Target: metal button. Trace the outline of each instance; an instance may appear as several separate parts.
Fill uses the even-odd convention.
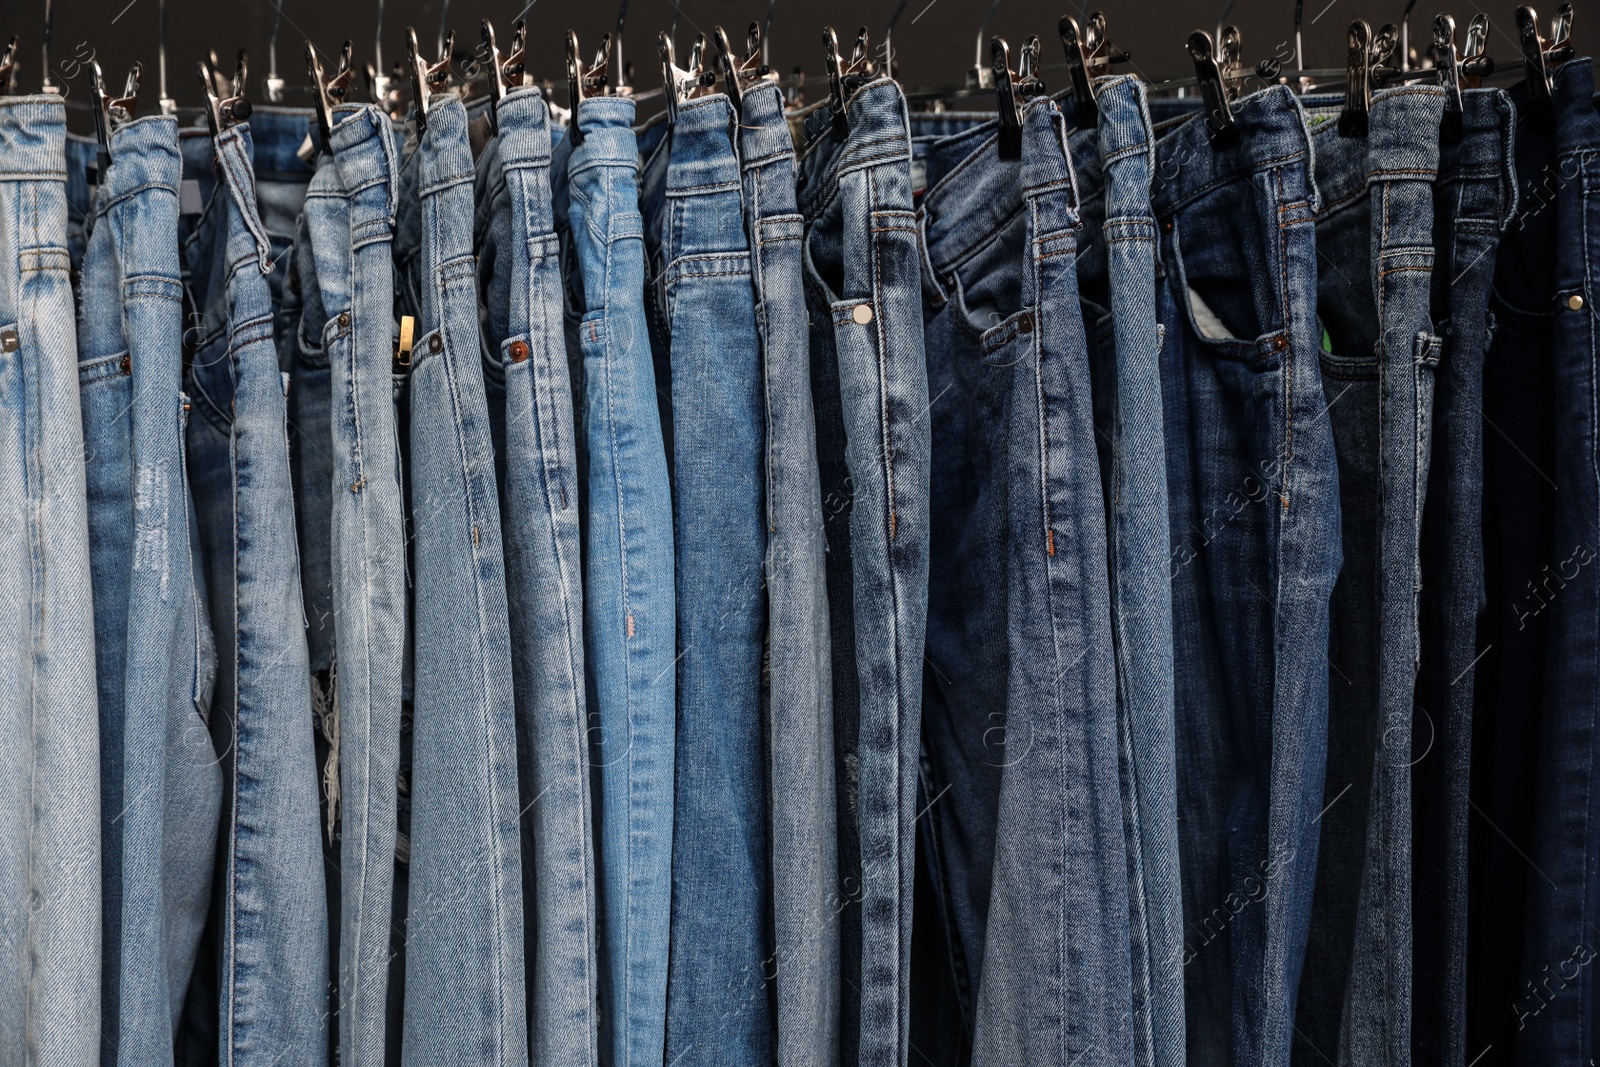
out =
[[[0,352],[13,352],[17,350],[19,346],[19,338],[15,329],[7,329],[0,332]]]
[[[429,341],[429,350],[434,353],[438,353],[442,351],[444,345],[441,334],[434,334]]]
[[[524,362],[528,358],[529,352],[528,345],[524,342],[519,340],[512,343],[509,347],[509,353],[513,362],[518,363]]]
[[[1579,294],[1574,293],[1570,296],[1567,301],[1568,308],[1575,311],[1580,310],[1584,307],[1584,298]]]
[[[874,317],[872,308],[866,304],[859,304],[852,310],[852,318],[854,322],[861,325],[865,325],[871,323]]]
[[[341,313],[338,317],[338,324],[340,329],[348,329],[350,325],[350,317],[348,313]]]

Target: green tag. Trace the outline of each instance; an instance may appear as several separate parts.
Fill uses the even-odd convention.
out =
[[[1325,327],[1322,329],[1322,351],[1331,355],[1333,352],[1333,348],[1330,335]]]

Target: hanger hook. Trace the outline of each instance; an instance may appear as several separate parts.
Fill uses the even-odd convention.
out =
[[[899,0],[899,1],[886,25],[883,36],[883,48],[885,72],[891,76],[893,75],[893,57],[892,34],[895,26],[908,5],[909,0]]]
[[[41,53],[42,59],[41,92],[46,93],[56,93],[60,90],[55,86],[51,76],[51,64],[50,60],[51,40],[53,29],[53,0],[45,0]]]
[[[769,0],[762,28],[761,45],[761,55],[762,67],[770,66],[769,50],[770,32],[776,8],[777,0]]]
[[[990,65],[986,60],[985,52],[986,36],[986,30],[999,5],[1000,0],[992,1],[977,30],[974,65],[974,71],[990,71]],[[979,78],[980,82],[985,79]]]

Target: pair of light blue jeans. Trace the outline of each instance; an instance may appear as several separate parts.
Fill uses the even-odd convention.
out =
[[[713,94],[679,104],[675,115],[653,130],[661,138],[642,166],[640,199],[650,273],[645,284],[657,327],[653,335],[658,384],[666,374],[670,395],[678,659],[672,902],[668,982],[666,1061],[689,1065],[760,1061],[770,1054],[772,1031],[768,984],[775,977],[769,941],[768,818],[761,697],[764,636],[765,470],[760,348],[737,136],[738,117],[727,95]]]
[[[485,315],[484,376],[494,437],[506,560],[516,706],[531,1061],[591,1067],[599,1062],[599,1032],[596,880],[584,674],[582,536],[572,389],[564,337],[560,246],[554,227],[550,174],[552,133],[547,104],[536,87],[513,91],[496,106],[497,133],[477,161],[479,295]]]
[[[217,686],[210,724],[216,749],[223,756],[224,803],[217,891],[213,903],[219,1058],[231,1063],[328,1062],[328,934],[308,664],[287,435],[287,377],[279,371],[274,342],[275,316],[268,279],[274,267],[270,241],[258,215],[250,127],[240,123],[213,138],[215,177],[206,203],[183,245],[193,302],[198,311],[187,390],[192,403],[187,452],[218,654]]]
[[[578,466],[584,528],[584,634],[599,920],[601,1061],[613,1067],[651,1067],[664,1061],[673,831],[676,624],[672,506],[644,303],[644,235],[638,200],[638,141],[633,130],[634,102],[626,97],[595,97],[579,104],[572,128],[553,150],[550,172],[555,223],[568,282],[565,318],[568,358],[578,414]]]
[[[210,623],[195,576],[199,557],[183,450],[190,405],[182,390],[182,294],[178,239],[180,161],[176,120],[155,115],[125,124],[111,133],[109,168],[101,175],[80,277],[79,374],[83,416],[99,694],[103,869],[102,1064],[172,1061],[176,1030],[209,906],[223,780],[207,726],[216,663]]]
[[[0,437],[6,452],[0,467],[0,499],[5,501],[0,587],[7,591],[0,625],[0,809],[5,819],[0,848],[0,1053],[8,1062],[71,1065],[97,1062],[101,1043],[101,819],[99,742],[85,473],[68,243],[65,159],[66,107],[60,95],[0,97],[0,269],[7,275],[0,287]],[[168,1018],[163,997],[159,1023]]]

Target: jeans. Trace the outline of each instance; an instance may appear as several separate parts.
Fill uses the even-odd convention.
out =
[[[1597,466],[1596,404],[1600,402],[1600,333],[1596,317],[1600,301],[1600,271],[1593,262],[1600,249],[1600,205],[1591,194],[1600,178],[1600,111],[1595,106],[1592,61],[1574,58],[1553,74],[1556,185],[1553,190],[1555,223],[1553,311],[1554,465],[1548,475],[1560,489],[1555,498],[1554,538],[1531,599],[1550,615],[1538,771],[1534,780],[1534,832],[1529,852],[1527,924],[1514,1011],[1518,1026],[1515,1062],[1522,1065],[1581,1062],[1596,1056],[1600,1045],[1600,1015],[1593,1005],[1595,956],[1600,953],[1600,907],[1590,891],[1600,873],[1600,821],[1594,818],[1600,757],[1600,586],[1596,557],[1600,526],[1600,470]]]
[[[841,115],[827,108],[812,117],[820,126],[801,158],[796,200],[806,220],[804,249],[819,470],[827,545],[826,584],[830,608],[841,923],[841,1064],[886,1067],[903,1062],[908,1054],[908,972],[914,855],[912,846],[928,582],[929,400],[922,336],[916,217],[913,211],[906,102],[898,84],[880,77],[852,91]]]
[[[330,465],[331,600],[335,635],[339,804],[339,886],[337,980],[340,1062],[348,1067],[377,1067],[385,1062],[396,845],[396,812],[403,667],[407,632],[407,563],[401,469],[393,394],[392,235],[396,211],[397,155],[388,117],[375,106],[338,108],[326,167],[336,168],[345,226],[312,245],[327,256],[317,271],[327,315],[322,341],[331,374]]]
[[[1317,201],[1304,116],[1293,92],[1276,86],[1234,103],[1237,142],[1213,143],[1201,114],[1180,122],[1158,141],[1153,206],[1162,234],[1157,319],[1165,325],[1161,367],[1165,418],[1173,594],[1176,738],[1181,869],[1184,891],[1187,1054],[1192,1065],[1288,1063],[1316,862],[1326,734],[1328,680],[1325,665],[1330,596],[1340,564],[1336,461],[1317,360],[1314,213]]]
[[[225,788],[220,885],[214,902],[220,1059],[225,1063],[327,1063],[327,930],[304,612],[300,586],[286,425],[287,378],[279,372],[273,344],[273,312],[267,278],[272,248],[257,212],[249,125],[239,124],[215,137],[216,184],[184,247],[195,307],[201,309],[188,386],[193,408],[187,449],[219,659],[215,705],[226,713],[211,716],[212,741],[223,758]]]
[[[496,452],[506,559],[517,719],[523,843],[531,1062],[594,1067],[598,1062],[598,975],[595,874],[584,678],[581,534],[571,387],[562,327],[562,282],[550,187],[551,133],[546,102],[536,88],[513,92],[498,104],[498,137],[487,145],[478,163],[480,301],[488,307],[484,374]]]
[[[584,520],[584,625],[599,915],[601,1060],[610,1067],[653,1067],[664,1060],[671,892],[676,629],[671,501],[645,313],[643,228],[637,200],[638,143],[632,128],[634,101],[622,96],[583,100],[576,115],[583,141],[574,145],[570,131],[553,150],[551,173],[554,216],[569,280],[566,332],[574,385],[581,407],[578,455]]]
[[[514,1067],[528,1063],[515,714],[505,572],[493,451],[480,360],[473,251],[472,171],[465,107],[453,96],[432,99],[415,157],[420,217],[420,313],[410,379],[410,485],[415,542],[415,667],[410,886],[402,1063],[409,1065],[490,1064]]]
[[[1126,1064],[1132,1061],[1128,878],[1118,777],[1118,723],[1107,567],[1106,513],[1095,449],[1089,363],[1079,302],[1076,255],[1081,216],[1066,138],[1066,119],[1053,101],[1037,100],[1024,111],[1020,163],[1000,159],[993,125],[936,145],[929,168],[943,171],[921,201],[932,445],[930,576],[923,722],[929,823],[936,831],[925,836],[936,895],[947,902],[960,987],[972,987],[972,1063],[1010,1065],[1055,1062]],[[942,148],[968,151],[953,167],[937,159]]]
[[[763,565],[766,548],[761,360],[748,232],[742,210],[742,177],[735,139],[738,117],[726,95],[713,94],[680,104],[669,136],[647,166],[641,201],[653,277],[647,282],[661,327],[657,362],[670,364],[678,643],[672,925],[668,989],[666,1061],[684,1066],[759,1063],[771,1055],[768,830],[761,701],[765,600]]]
[[[1433,380],[1441,345],[1431,326],[1430,294],[1433,265],[1433,183],[1439,167],[1439,140],[1415,135],[1441,126],[1445,92],[1436,86],[1411,86],[1374,93],[1366,138],[1341,135],[1336,118],[1343,98],[1307,100],[1316,154],[1316,182],[1324,201],[1316,223],[1323,382],[1338,458],[1344,566],[1334,593],[1329,653],[1330,679],[1328,748],[1313,929],[1302,979],[1296,1057],[1299,1062],[1409,1063],[1411,972],[1411,744],[1418,657],[1419,535],[1430,453]]]
[[[1420,628],[1422,651],[1412,735],[1412,857],[1413,995],[1411,1053],[1418,1067],[1447,1067],[1469,1062],[1480,1050],[1467,1048],[1468,847],[1470,751],[1477,642],[1476,625],[1482,593],[1483,360],[1490,336],[1488,305],[1496,251],[1503,230],[1514,215],[1516,194],[1511,162],[1513,105],[1503,90],[1483,89],[1464,91],[1461,136],[1443,144],[1434,198],[1434,245],[1438,253],[1432,280],[1432,308],[1443,346],[1435,384],[1432,454],[1422,528]]]
[[[1556,496],[1554,320],[1565,312],[1554,305],[1559,190],[1577,175],[1559,170],[1552,113],[1531,103],[1525,86],[1509,90],[1515,114],[1512,139],[1518,207],[1498,246],[1489,302],[1489,345],[1483,364],[1482,515],[1484,601],[1479,618],[1475,673],[1469,834],[1468,1057],[1492,1048],[1479,1067],[1508,1064],[1519,1041],[1518,1009],[1538,1008],[1539,1002],[1524,985],[1524,921],[1531,890],[1535,793],[1529,786],[1538,775],[1551,611],[1546,609],[1570,550],[1554,556]],[[1568,956],[1565,952],[1536,966],[1558,967]]]
[[[824,574],[825,552],[802,262],[803,219],[796,210],[794,149],[779,87],[761,86],[745,92],[737,130],[743,173],[743,212],[748,229],[763,373],[766,534],[766,723],[773,929],[771,971],[774,975],[777,1067],[838,1062],[840,1017],[838,873],[829,620]]]
[[[61,95],[0,97],[0,325],[0,437],[7,449],[0,470],[0,497],[6,507],[0,563],[4,610],[0,618],[0,804],[5,820],[0,850],[0,1062],[43,1066],[94,1063],[101,1040],[101,873],[99,740],[84,458],[67,242],[66,177],[63,166],[67,113]]]
[[[1155,145],[1143,82],[1126,75],[1097,85],[1097,125],[1073,133],[1070,142],[1085,224],[1078,256],[1078,279],[1093,382],[1095,434],[1107,511],[1112,636],[1116,657],[1120,778],[1127,852],[1135,1062],[1147,1066],[1182,1062],[1184,1054],[1183,925],[1177,822],[1173,703],[1174,682],[1169,529],[1163,413],[1158,363],[1162,337],[1155,304],[1156,227],[1150,204]]]
[[[111,137],[112,163],[102,178],[80,278],[79,381],[82,400],[99,698],[103,869],[102,1064],[172,1062],[174,1036],[207,913],[223,778],[207,727],[215,662],[210,626],[195,580],[196,552],[183,450],[189,403],[182,391],[182,300],[177,233],[180,162],[175,120],[153,115],[119,127]]]

